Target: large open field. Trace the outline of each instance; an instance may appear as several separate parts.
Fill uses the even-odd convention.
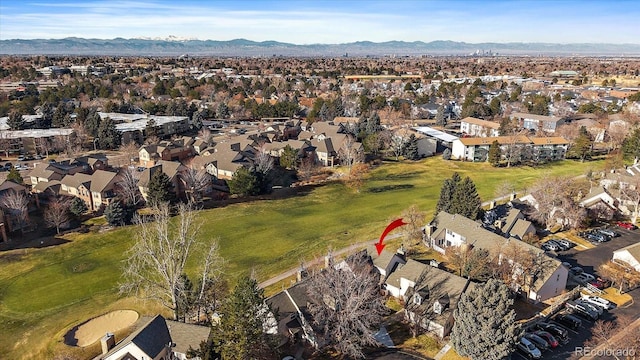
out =
[[[415,204],[432,216],[442,181],[456,171],[473,179],[483,200],[493,199],[495,186],[504,181],[510,181],[520,190],[545,174],[576,176],[601,167],[603,162],[582,163],[569,161],[538,168],[493,168],[486,164],[461,163],[432,158],[416,163],[387,163],[374,170],[359,193],[349,190],[339,183],[331,184],[286,199],[245,203],[202,211],[199,216],[203,223],[200,239],[203,244],[219,237],[222,255],[229,262],[226,272],[231,278],[253,269],[260,281],[297,265],[300,261],[325,254],[328,248],[340,248],[350,244],[376,238],[390,219],[396,217],[410,205]],[[0,357],[9,359],[30,358],[50,358],[52,353],[64,349],[61,336],[72,326],[113,309],[135,309],[143,314],[160,311],[156,305],[118,296],[117,289],[124,253],[134,241],[135,226],[101,233],[67,235],[68,243],[49,248],[18,250],[0,254]],[[87,356],[89,351],[76,353]]]

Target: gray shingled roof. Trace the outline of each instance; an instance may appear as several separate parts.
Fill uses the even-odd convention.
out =
[[[120,342],[112,349],[100,358],[104,359],[109,356],[120,350],[129,344],[133,343],[150,357],[155,358],[172,340],[165,320],[161,315],[157,315],[143,324],[131,334]]]
[[[205,342],[208,341],[211,331],[211,327],[185,323],[169,320],[166,321],[172,341],[175,345],[173,351],[184,354],[186,354],[190,347],[194,349],[198,349],[201,342]]]

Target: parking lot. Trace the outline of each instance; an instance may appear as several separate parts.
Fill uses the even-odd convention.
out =
[[[613,226],[611,228],[621,235],[609,241],[601,243],[593,243],[594,247],[589,249],[583,250],[585,248],[575,248],[565,251],[561,251],[557,252],[557,256],[560,261],[569,263],[572,267],[579,266],[583,268],[585,272],[598,277],[598,267],[603,264],[612,259],[613,251],[617,250],[640,241],[640,230],[630,230]],[[594,321],[581,318],[582,322],[582,327],[577,330],[568,329],[570,339],[568,343],[542,353],[542,359],[577,359],[581,357],[579,351],[591,337],[591,331]],[[600,318],[604,320],[612,320],[619,316],[627,316],[633,319],[637,319],[640,314],[640,303],[630,302],[632,303],[614,309],[604,313]],[[640,287],[628,293],[633,299],[640,299]],[[513,359],[529,359],[524,355],[517,351],[513,354]],[[567,287],[572,288],[578,284],[570,280]],[[604,360],[608,357],[600,357]]]

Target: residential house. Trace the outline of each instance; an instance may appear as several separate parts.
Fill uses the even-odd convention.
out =
[[[270,318],[271,325],[266,333],[277,334],[281,337],[280,345],[285,344],[287,342],[296,343],[300,341],[305,341],[315,347],[317,343],[316,335],[311,326],[312,319],[313,319],[308,307],[310,302],[307,292],[307,281],[303,280],[267,299],[266,302],[272,311]]]
[[[580,202],[579,205],[584,208],[590,210],[595,211],[597,215],[604,211],[608,213],[612,216],[619,211],[619,201],[611,195],[609,191],[603,186],[594,186],[590,191]]]
[[[208,172],[218,179],[232,179],[234,173],[241,167],[251,167],[253,163],[255,154],[255,149],[250,145],[246,145],[242,148],[240,143],[235,143],[231,144],[218,144],[216,147],[216,152],[212,156],[215,160],[210,163],[211,171]]]
[[[166,320],[160,314],[145,321],[132,333],[116,345],[114,335],[108,333],[101,340],[102,354],[92,360],[186,360],[189,348],[198,349],[201,342],[209,341],[211,328],[209,327]]]
[[[173,186],[170,190],[175,194],[177,198],[184,198],[184,191],[185,187],[180,174],[187,170],[185,166],[178,162],[159,160],[154,166],[147,168],[141,173],[138,185],[141,194],[146,202],[148,199],[148,186],[151,179],[156,172],[160,171],[166,174],[169,178]]]
[[[520,127],[530,130],[535,131],[539,130],[551,133],[555,132],[558,126],[563,124],[564,120],[560,118],[553,116],[549,116],[533,114],[515,112],[510,115],[511,120],[518,120]]]
[[[636,243],[617,250],[613,251],[613,256],[612,258],[614,262],[621,263],[632,268],[636,271],[640,272],[640,243]]]
[[[514,148],[515,155],[510,159],[513,163],[524,160],[532,160],[538,162],[556,161],[564,159],[568,148],[569,142],[562,137],[529,137],[522,135],[516,136],[483,137],[477,138],[459,138],[453,141],[452,152],[452,158],[460,160],[477,162],[487,161],[489,150],[493,142],[497,141],[501,149],[503,159],[507,159],[510,155],[510,149]]]
[[[449,334],[454,324],[453,312],[461,295],[469,288],[476,286],[466,279],[451,273],[411,259],[404,260],[403,254],[393,254],[383,250],[379,257],[374,249],[370,248],[368,252],[373,255],[374,263],[378,257],[379,265],[375,266],[380,272],[383,268],[387,271],[383,286],[389,294],[407,303],[405,310],[405,317],[410,321],[417,321],[422,328],[443,338]],[[387,264],[383,265],[387,260]]]
[[[193,149],[194,140],[189,137],[183,137],[176,140],[168,141],[162,141],[157,144],[143,145],[139,150],[140,165],[146,167],[150,167],[156,164],[156,162],[160,160],[169,161],[181,161],[191,157],[195,154],[194,147]]]
[[[479,119],[472,117],[467,117],[462,119],[460,125],[460,132],[471,136],[484,137],[496,137],[500,135],[499,130],[500,124],[496,122]]]
[[[485,249],[501,257],[511,243],[523,252],[529,252],[537,256],[544,256],[544,267],[536,277],[530,289],[527,289],[527,297],[533,301],[543,301],[561,294],[565,290],[568,273],[568,269],[559,261],[545,254],[543,250],[518,240],[505,238],[484,228],[481,223],[476,222],[463,216],[444,212],[440,212],[432,222],[426,226],[425,231],[428,240],[434,250],[444,254],[446,248],[452,246],[470,246]]]
[[[537,162],[541,163],[553,161],[559,161],[565,159],[569,144],[567,140],[562,137],[530,137],[532,152],[532,159]]]
[[[521,210],[515,208],[511,208],[508,213],[503,225],[501,228],[502,233],[507,237],[511,237],[515,238],[519,240],[523,240],[525,236],[530,235],[528,234],[535,235],[536,233],[536,229],[534,225],[529,221],[525,217]]]

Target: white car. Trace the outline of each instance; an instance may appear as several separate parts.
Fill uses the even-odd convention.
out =
[[[540,350],[532,343],[524,337],[520,339],[520,340],[517,344],[518,349],[526,356],[530,359],[540,359],[542,355]]]
[[[592,310],[593,311],[597,312],[599,316],[602,315],[602,314],[604,310],[602,307],[592,304],[581,298],[582,299],[576,299],[575,301],[576,303]]]
[[[613,303],[607,300],[597,296],[583,296],[582,299],[583,300],[588,303],[592,304],[606,310],[611,309],[614,307]]]

